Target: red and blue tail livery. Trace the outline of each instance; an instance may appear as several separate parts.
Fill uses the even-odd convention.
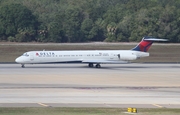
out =
[[[134,48],[132,50],[136,51],[147,52],[149,48],[150,48],[153,43],[153,42],[158,41],[167,41],[167,39],[159,39],[147,36],[145,37],[144,37],[140,43]]]

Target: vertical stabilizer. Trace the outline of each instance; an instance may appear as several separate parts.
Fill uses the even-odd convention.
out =
[[[147,36],[145,37],[144,37],[140,43],[134,48],[132,50],[144,52],[147,52],[149,48],[150,48],[153,43],[153,42],[158,41],[168,41],[165,39],[159,39]]]

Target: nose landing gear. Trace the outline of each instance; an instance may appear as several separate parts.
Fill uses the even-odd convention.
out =
[[[25,68],[25,65],[23,64],[20,65],[22,66],[20,67]]]

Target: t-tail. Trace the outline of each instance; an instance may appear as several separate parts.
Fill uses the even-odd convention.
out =
[[[131,50],[137,51],[146,52],[147,52],[149,48],[150,48],[153,43],[153,42],[158,41],[169,41],[166,39],[159,39],[147,36],[145,37],[144,37],[140,43],[138,45]]]

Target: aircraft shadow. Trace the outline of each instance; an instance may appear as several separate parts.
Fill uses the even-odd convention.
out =
[[[151,66],[153,65],[149,66],[147,65],[141,66],[143,65],[139,66],[130,66],[132,65],[128,66],[130,65],[124,66],[125,65],[121,66],[121,65],[116,66],[118,65],[114,66],[113,65],[111,66],[101,65],[101,68],[97,68],[95,67],[89,68],[91,67],[80,65],[82,66],[76,65],[73,66],[69,65],[64,66],[58,65],[59,66],[55,65],[56,66],[50,65],[52,66],[45,65],[41,66],[43,65],[40,66],[36,65],[26,65],[25,68],[38,68],[36,69],[41,68],[50,68],[48,69],[53,68],[67,68],[71,69],[76,68],[84,69],[82,68],[93,69],[139,69],[148,68],[146,69],[151,68],[155,68],[159,69],[162,68],[160,69],[165,68],[180,68],[180,66]]]

